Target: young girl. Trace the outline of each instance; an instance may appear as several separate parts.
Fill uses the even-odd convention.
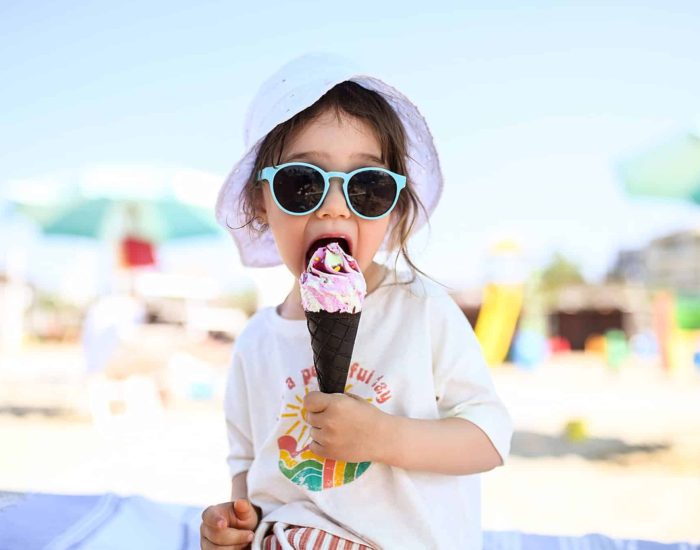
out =
[[[250,149],[234,169],[220,192],[216,215],[234,236],[244,264],[259,267],[284,263],[298,281],[280,305],[258,311],[235,343],[225,400],[232,490],[231,502],[208,507],[202,514],[201,548],[328,548],[481,549],[479,475],[502,464],[508,453],[512,431],[510,417],[495,392],[478,343],[466,318],[443,289],[419,273],[407,253],[407,240],[435,208],[442,186],[439,162],[428,126],[414,105],[394,88],[351,67],[346,61],[331,56],[308,55],[289,63],[263,85],[248,112],[244,137]],[[356,259],[366,279],[367,290],[345,393],[319,393],[298,280],[311,254],[319,245],[334,241]],[[410,270],[402,273],[374,261],[379,251],[401,253]],[[358,177],[351,172],[361,168],[381,168]]]

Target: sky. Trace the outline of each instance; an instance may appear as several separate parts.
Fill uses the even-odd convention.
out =
[[[328,51],[348,56],[400,90],[415,102],[430,125],[440,156],[445,183],[442,200],[432,217],[430,234],[423,230],[413,243],[416,264],[446,283],[463,287],[484,281],[490,248],[500,239],[517,239],[529,266],[541,265],[558,249],[578,263],[591,281],[602,278],[620,248],[638,247],[665,233],[700,225],[699,209],[676,201],[626,197],[616,172],[618,164],[682,132],[700,129],[700,4],[693,2],[556,3],[552,2],[352,2],[174,2],[0,2],[0,104],[0,197],[63,198],[68,187],[79,184],[106,192],[117,187],[124,193],[162,190],[172,184],[192,200],[212,208],[218,185],[243,152],[242,128],[245,109],[263,80],[290,58],[311,51]],[[225,237],[215,243],[190,243],[187,255],[201,251],[203,266],[226,278],[240,272],[234,246]],[[44,241],[29,248],[30,271],[44,275],[61,265],[70,244]],[[6,220],[0,222],[0,251],[7,249],[20,230]]]

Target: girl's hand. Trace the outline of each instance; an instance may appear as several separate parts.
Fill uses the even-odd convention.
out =
[[[254,531],[259,521],[258,512],[247,499],[239,499],[234,502],[223,503],[206,508],[202,514],[202,523],[200,527],[200,545],[202,550],[211,550],[222,548],[237,550],[248,548],[253,538]]]
[[[306,421],[311,427],[310,435],[313,441],[310,446],[311,451],[323,457],[349,462],[382,461],[383,451],[389,443],[386,436],[390,432],[385,428],[391,416],[383,412],[365,400],[353,394],[328,394],[313,390],[304,397],[304,407],[306,411]]]

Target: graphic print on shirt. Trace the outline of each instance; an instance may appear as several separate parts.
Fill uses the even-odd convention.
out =
[[[303,398],[309,391],[318,390],[315,368],[312,366],[301,371],[301,384],[291,377],[287,378],[288,397],[280,423],[282,434],[278,439],[279,459],[279,468],[283,475],[292,482],[313,491],[321,491],[350,483],[362,475],[370,466],[372,462],[351,463],[324,458],[312,452],[309,448],[312,441],[310,435],[310,426],[306,421],[306,411],[303,406]],[[350,366],[345,391],[364,397],[368,392],[372,396],[364,398],[370,403],[380,405],[392,398],[391,391],[383,380],[383,375],[375,377],[375,372],[362,369],[357,362]]]

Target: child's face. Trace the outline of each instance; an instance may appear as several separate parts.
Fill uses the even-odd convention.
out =
[[[318,239],[329,236],[344,236],[350,247],[350,253],[358,262],[363,271],[367,270],[382,242],[390,223],[391,215],[375,220],[367,220],[354,215],[347,205],[341,187],[342,183],[339,179],[333,178],[327,195],[322,205],[313,213],[303,216],[293,216],[285,213],[276,206],[267,184],[263,185],[264,216],[272,232],[281,258],[290,271],[297,277],[305,270],[307,249]],[[377,166],[387,168],[381,161],[381,147],[371,128],[364,122],[348,115],[342,114],[339,121],[334,112],[326,112],[298,132],[286,145],[279,164],[294,161],[308,162],[328,171],[350,172],[360,167]]]

